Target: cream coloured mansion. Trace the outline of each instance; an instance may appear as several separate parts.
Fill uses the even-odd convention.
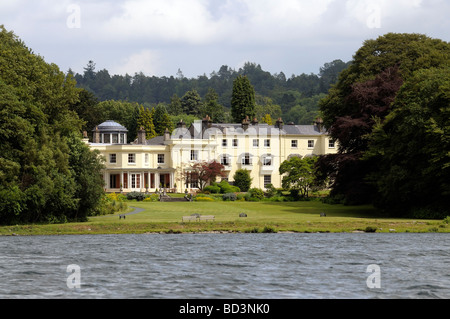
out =
[[[262,124],[255,121],[244,120],[242,124],[215,124],[207,117],[201,121],[197,121],[187,128],[182,121],[172,133],[166,130],[165,134],[149,140],[145,138],[145,131],[139,130],[137,139],[132,144],[127,144],[127,129],[114,121],[107,121],[94,128],[92,142],[86,141],[92,149],[99,150],[106,160],[104,175],[106,192],[154,192],[162,187],[174,192],[195,191],[199,183],[188,177],[190,168],[197,162],[218,161],[225,167],[226,178],[232,185],[234,172],[239,169],[246,169],[251,172],[252,186],[263,189],[269,184],[280,188],[282,178],[279,173],[279,167],[282,162],[294,156],[301,157],[333,153],[337,153],[337,145],[323,129],[320,120],[313,125],[302,125],[284,124],[280,118],[275,125]]]

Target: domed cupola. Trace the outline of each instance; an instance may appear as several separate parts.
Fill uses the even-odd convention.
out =
[[[111,120],[109,120],[95,127],[93,131],[93,143],[106,144],[127,144],[127,135],[128,131],[125,127],[118,123]]]

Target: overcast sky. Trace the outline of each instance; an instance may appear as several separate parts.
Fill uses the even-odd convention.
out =
[[[288,75],[306,73],[318,73],[322,64],[338,59],[348,62],[365,39],[372,39],[389,32],[421,33],[450,42],[450,0],[108,0],[0,0],[0,24],[13,31],[36,53],[44,57],[47,62],[57,64],[64,73],[70,68],[76,72],[81,73],[89,60],[94,60],[97,70],[106,69],[112,74],[131,74],[141,72],[149,76],[175,76],[179,68],[189,78],[218,71],[221,65],[226,65],[237,70],[246,62],[257,63],[272,74],[282,72]]]

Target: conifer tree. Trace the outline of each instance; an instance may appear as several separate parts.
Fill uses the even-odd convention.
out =
[[[246,76],[238,76],[233,83],[233,87],[231,103],[231,114],[234,122],[241,123],[246,117],[253,118],[255,115],[255,91],[249,80]]]
[[[140,106],[139,113],[139,117],[137,123],[137,125],[139,131],[142,126],[146,132],[146,139],[150,139],[156,136],[155,125],[154,127],[152,112],[147,108],[142,107],[144,106]]]
[[[160,136],[164,134],[165,130],[168,129],[170,133],[174,130],[174,125],[167,111],[166,107],[162,104],[160,103],[154,108],[152,110],[155,127],[156,135]]]

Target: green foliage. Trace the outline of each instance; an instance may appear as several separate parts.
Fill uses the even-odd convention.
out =
[[[181,121],[185,124],[186,128],[189,128],[195,121],[200,120],[200,118],[193,115],[182,114],[180,115],[175,115],[177,116],[171,115],[169,115],[174,127]]]
[[[220,104],[218,100],[219,96],[213,88],[210,88],[204,99],[204,100],[200,114],[201,117],[209,116],[214,123],[224,123],[226,118],[225,111],[224,107]]]
[[[124,201],[124,196],[120,194],[110,193],[112,194],[104,194],[101,200],[101,204],[99,207],[99,215],[105,215],[112,214],[120,212],[123,212],[127,210],[128,206]]]
[[[212,186],[206,186],[203,190],[204,192],[208,192],[212,194],[217,194],[221,192],[221,188],[218,186],[214,186],[210,185]]]
[[[377,228],[378,227],[371,226],[367,226],[364,231],[367,233],[372,233],[376,232]]]
[[[127,140],[128,144],[132,142],[136,139],[138,130],[139,129],[138,125],[139,111],[141,106],[137,103],[133,103],[129,102],[112,100],[108,100],[100,102],[97,106],[97,112],[98,116],[96,125],[97,125],[107,120],[113,120],[122,125],[128,129]]]
[[[266,196],[269,198],[273,197],[277,194],[277,190],[276,189],[272,184],[267,184],[265,188],[266,188]]]
[[[235,172],[235,173],[233,177],[234,181],[234,186],[237,186],[242,192],[246,192],[250,189],[252,182],[252,178],[250,177],[250,173],[248,170],[244,169],[240,169]]]
[[[167,128],[171,134],[174,129],[174,125],[169,115],[165,106],[166,105],[159,103],[154,109],[153,117],[153,121],[155,124],[155,130],[157,135],[159,136],[164,135],[164,134]]]
[[[82,143],[80,133],[84,124],[71,107],[79,102],[82,91],[76,88],[75,82],[70,74],[66,76],[53,64],[47,64],[42,57],[35,55],[12,33],[0,26],[0,110],[0,155],[0,224],[34,222],[63,222],[71,220],[86,220],[87,216],[96,212],[103,189],[103,183],[100,177],[102,165],[99,158]]]
[[[139,131],[142,127],[145,130],[146,134],[146,139],[151,139],[158,135],[157,134],[155,130],[154,120],[153,118],[154,112],[153,112],[141,105],[139,109],[139,116],[137,120],[137,128]]]
[[[194,201],[205,202],[211,202],[215,201],[215,199],[211,197],[204,195],[200,195],[202,196],[196,196],[194,199]]]
[[[170,102],[167,108],[170,115],[175,116],[181,115],[183,113],[183,109],[182,105],[181,100],[177,95],[178,94],[174,94],[170,100]]]
[[[307,198],[310,190],[314,188],[318,188],[318,183],[316,177],[315,166],[318,159],[317,157],[306,157],[302,159],[297,157],[293,157],[290,159],[285,161],[280,165],[279,170],[280,175],[285,175],[282,179],[282,184],[283,188],[290,190],[293,197],[297,197],[298,196]]]
[[[377,205],[390,210],[407,212],[411,210],[413,216],[425,218],[444,218],[450,211],[447,204],[450,200],[450,125],[448,120],[450,116],[450,66],[440,68],[426,69],[417,71],[408,79],[400,90],[393,105],[393,111],[387,116],[385,121],[377,125],[372,136],[369,151],[365,155],[378,163],[376,171],[371,174],[371,178],[376,184],[379,191]]]
[[[262,200],[264,197],[264,193],[261,189],[257,188],[250,188],[248,192],[251,198],[257,199],[258,200]]]
[[[127,199],[130,200],[142,201],[146,198],[145,194],[144,194],[140,192],[131,192],[127,194]]]
[[[234,123],[241,123],[247,116],[249,119],[253,119],[255,115],[255,91],[249,80],[247,76],[238,76],[234,81],[233,86],[233,90],[231,102],[231,113]]]
[[[227,193],[223,195],[223,200],[226,201],[236,201],[237,199],[237,195],[234,193]]]
[[[196,90],[192,90],[185,93],[181,100],[181,105],[183,113],[184,113],[189,115],[200,116],[201,112],[202,106],[201,96],[199,94]]]
[[[268,97],[264,97],[259,95],[256,95],[255,117],[262,122],[266,123],[270,125],[273,125],[272,119],[277,119],[282,117],[282,110],[280,105],[274,103],[273,99]]]
[[[230,185],[226,180],[224,180],[219,183],[212,183],[213,188],[215,186],[220,188],[220,192],[221,194],[230,193],[236,193],[241,191],[239,187]]]
[[[261,232],[264,233],[276,233],[278,232],[275,227],[271,226],[267,226],[266,224]]]
[[[447,199],[449,191],[445,167],[447,147],[444,119],[449,117],[444,107],[449,104],[445,97],[446,83],[445,75],[450,64],[450,45],[442,40],[430,38],[420,34],[401,34],[389,33],[374,40],[367,40],[354,56],[349,67],[340,73],[339,80],[331,89],[327,97],[321,101],[320,106],[325,125],[339,146],[339,154],[324,156],[319,162],[320,170],[333,181],[332,196],[343,195],[346,202],[365,202],[374,201],[387,210],[401,214],[407,213],[412,206],[419,207],[438,205]]]

